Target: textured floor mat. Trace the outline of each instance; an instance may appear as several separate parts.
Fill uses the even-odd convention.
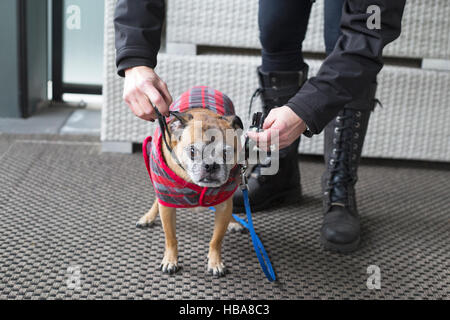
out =
[[[301,162],[304,196],[301,203],[255,214],[254,221],[258,233],[268,251],[277,274],[278,282],[269,284],[261,271],[248,234],[233,233],[226,236],[223,247],[223,258],[230,272],[225,278],[214,279],[205,272],[208,243],[212,233],[213,220],[210,212],[196,213],[180,209],[177,219],[181,271],[175,275],[165,275],[157,270],[165,244],[160,219],[151,229],[135,229],[135,222],[150,206],[154,196],[141,155],[100,154],[100,144],[93,142],[79,144],[73,141],[27,142],[15,141],[0,158],[0,298],[28,298],[163,299],[179,298],[222,299],[256,298],[260,299],[347,298],[353,299],[388,298],[449,298],[449,207],[450,171],[432,169],[361,166],[358,189],[363,235],[361,248],[355,253],[347,256],[324,252],[319,243],[319,231],[321,220],[321,203],[319,181],[324,166],[318,162]],[[381,271],[381,290],[369,290],[366,284],[368,265],[378,265]],[[79,270],[80,282],[75,279]]]

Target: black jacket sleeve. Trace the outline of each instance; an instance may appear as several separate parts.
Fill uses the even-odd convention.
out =
[[[382,53],[385,46],[394,40],[400,35],[402,18],[405,0],[347,0],[343,8],[341,24],[342,35],[339,39],[334,50],[323,63],[316,77],[309,79],[302,88],[287,104],[298,116],[304,120],[312,133],[317,134],[331,121],[346,104],[355,100],[363,99],[367,96],[370,84],[376,81],[376,77],[383,66]],[[377,5],[381,10],[381,28],[370,30],[367,25],[367,20],[373,13],[367,13],[367,8],[371,5]]]
[[[130,67],[139,66],[147,66],[153,68],[157,65],[157,55],[160,48],[161,40],[161,36],[165,12],[165,4],[164,0],[118,0],[116,7],[114,19],[116,52],[116,63],[119,75],[124,77],[124,71]]]

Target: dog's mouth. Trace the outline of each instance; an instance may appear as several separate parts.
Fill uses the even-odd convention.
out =
[[[224,183],[220,179],[214,178],[210,176],[206,176],[204,177],[203,177],[197,181],[197,184],[202,187],[218,187],[222,185]]]
[[[201,178],[199,181],[200,182],[209,184],[214,183],[219,183],[221,182],[217,179],[206,176],[206,177]]]

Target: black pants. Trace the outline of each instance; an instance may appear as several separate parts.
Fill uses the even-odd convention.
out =
[[[302,52],[302,43],[306,34],[312,4],[311,0],[259,0],[259,17],[260,39],[262,47],[262,69],[267,72],[272,71],[296,71],[301,70],[304,64]],[[324,35],[326,50],[328,55],[333,49],[340,34],[340,25],[341,13],[344,0],[325,0],[325,10],[324,14],[325,20],[324,31]]]

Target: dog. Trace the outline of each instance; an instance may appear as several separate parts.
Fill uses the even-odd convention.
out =
[[[179,270],[177,242],[175,228],[176,208],[188,208],[215,207],[214,231],[209,246],[207,270],[214,276],[223,276],[227,272],[221,257],[221,244],[227,229],[236,230],[240,226],[232,217],[232,196],[240,182],[240,168],[238,164],[238,154],[241,147],[240,142],[243,126],[241,119],[235,115],[234,106],[230,99],[220,91],[207,87],[194,87],[180,96],[169,108],[172,115],[166,123],[167,130],[156,129],[153,137],[147,137],[143,144],[143,152],[145,163],[155,191],[156,199],[152,207],[137,223],[137,227],[145,227],[153,224],[159,212],[165,235],[165,250],[160,269],[165,273],[173,274]]]

